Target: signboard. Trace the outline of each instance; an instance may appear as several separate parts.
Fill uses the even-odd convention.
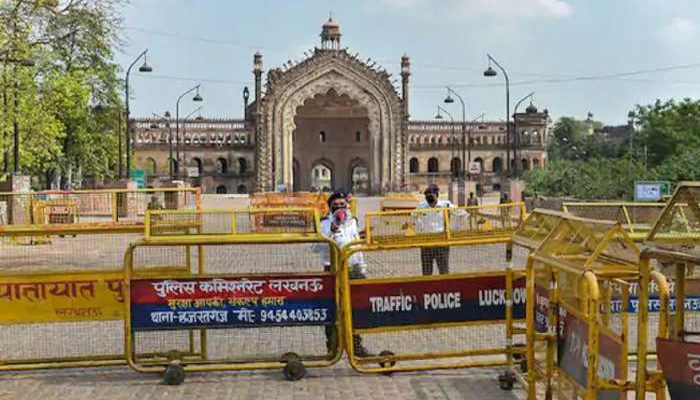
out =
[[[561,325],[558,333],[559,337],[557,345],[559,368],[568,375],[583,388],[587,387],[588,361],[588,326],[586,322],[576,317],[562,308],[560,314]],[[599,348],[597,366],[597,378],[604,380],[618,379],[622,377],[621,360],[622,346],[621,342],[601,331],[599,334],[598,343]],[[598,390],[598,400],[620,400],[620,391],[612,390]]]
[[[501,321],[505,319],[505,292],[506,282],[504,274],[495,276],[436,278],[427,277],[421,278],[404,278],[358,283],[351,282],[351,299],[353,328],[360,329],[453,323],[461,323],[491,321]],[[515,280],[513,297],[514,305],[514,318],[521,319],[525,317],[525,278]]]
[[[662,197],[670,194],[670,183],[666,181],[637,181],[635,184],[635,188],[634,195],[635,201],[659,201]]]
[[[282,213],[278,214],[268,213],[264,213],[262,220],[262,225],[272,227],[304,227],[309,225],[309,220],[310,215],[302,213]]]
[[[667,383],[669,393],[672,400],[688,400],[700,398],[700,343],[694,342],[683,342],[657,338],[657,352],[660,365],[665,379]]]
[[[0,325],[15,324],[98,321],[123,319],[124,287],[123,275],[121,271],[109,271],[107,272],[81,273],[54,273],[47,275],[5,276],[0,278]]]
[[[186,167],[187,176],[191,178],[195,178],[199,177],[199,168],[195,166],[193,167]]]
[[[469,174],[479,174],[483,171],[481,171],[481,166],[482,166],[480,162],[469,162],[468,171]]]
[[[336,321],[335,300],[335,277],[327,274],[320,275],[297,275],[266,277],[219,277],[166,279],[137,279],[131,281],[131,307],[132,329],[139,330],[210,328],[223,328],[267,326],[320,325],[332,324]]]
[[[130,180],[135,181],[137,184],[137,188],[145,188],[146,180],[146,171],[142,169],[135,169],[130,171]]]

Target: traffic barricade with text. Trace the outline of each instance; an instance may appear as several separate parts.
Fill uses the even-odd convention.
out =
[[[524,371],[511,367],[511,375],[527,388],[529,399],[625,399],[628,392],[635,392],[643,398],[649,390],[663,397],[663,386],[655,379],[638,374],[629,378],[629,335],[635,329],[642,338],[649,328],[645,319],[639,318],[636,325],[630,323],[631,307],[630,287],[633,282],[639,282],[639,249],[621,226],[565,215],[529,258],[527,270],[527,300],[526,321],[527,367]],[[648,287],[639,285],[640,292],[638,306],[641,311],[648,308]],[[638,355],[646,362],[646,342],[640,339]],[[667,286],[662,278],[663,293],[667,295]]]
[[[282,191],[278,192],[264,192],[252,194],[250,199],[251,209],[280,208],[316,208],[321,216],[328,214],[328,207],[327,200],[331,193],[329,192],[307,192],[301,191],[293,192]],[[357,202],[356,198],[352,197],[349,204],[351,213],[355,216],[358,216]]]
[[[668,325],[661,329],[656,337],[650,336],[649,339],[655,340],[659,364],[670,395],[672,400],[687,400],[700,398],[700,228],[700,184],[687,182],[679,185],[649,234],[646,243],[649,247],[642,253],[642,270],[647,273],[655,269],[674,282],[675,296],[662,298],[661,309],[669,314],[664,320]]]
[[[390,244],[360,243],[343,248],[343,321],[346,350],[353,368],[362,373],[383,373],[496,365],[502,365],[506,362],[505,320],[509,318],[524,319],[525,278],[515,279],[511,264],[506,257],[510,242],[510,237],[488,237],[482,238]],[[440,213],[444,210],[431,210]]]
[[[335,244],[319,235],[293,234],[249,234],[224,237],[200,235],[158,238],[140,241],[130,246],[125,256],[125,271],[128,281],[126,332],[126,352],[128,364],[136,371],[148,373],[162,373],[167,384],[180,384],[188,372],[219,371],[224,370],[282,369],[286,378],[292,380],[302,379],[308,367],[324,367],[336,363],[341,357],[341,338],[338,332],[339,299],[336,268],[339,252]],[[174,253],[193,260],[192,275],[185,278],[148,274],[150,269],[173,257]],[[156,345],[164,358],[140,357],[142,346]],[[189,337],[193,337],[196,350],[189,355],[176,350]]]
[[[17,245],[7,241],[0,241],[0,371],[77,367],[93,367],[125,364],[123,330],[125,291],[123,268],[123,254],[129,244],[143,237],[143,225],[122,226],[118,231],[109,226],[77,227],[68,225],[26,226],[9,226],[7,230],[0,231],[0,237],[30,237],[50,234],[53,238],[50,246]],[[166,273],[176,276],[186,274],[190,268],[184,263],[161,263],[149,273]],[[143,357],[150,356],[146,348]],[[42,228],[51,227],[50,231]]]

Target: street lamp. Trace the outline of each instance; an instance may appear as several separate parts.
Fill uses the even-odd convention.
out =
[[[202,102],[203,100],[199,93],[200,84],[198,84],[193,87],[187,90],[179,96],[176,102],[176,136],[175,134],[176,142],[176,158],[179,164],[180,160],[180,147],[181,145],[179,133],[179,103],[182,98],[186,95],[196,90],[196,95],[192,98],[192,101],[197,102]],[[182,160],[185,162],[185,166],[186,164],[186,160]]]
[[[455,148],[454,125],[454,120],[451,114],[445,109],[438,105],[437,108],[437,113],[435,119],[439,120],[443,119],[441,112],[444,112],[450,118],[451,122],[451,137],[450,141],[451,147],[451,155],[450,166],[452,166],[452,161],[455,157]],[[459,172],[459,167],[455,172],[451,171],[451,180],[454,181],[456,177]]]
[[[447,89],[447,95],[444,100],[445,104],[450,104],[454,103],[454,99],[449,94],[454,94],[459,100],[461,104],[462,108],[462,159],[461,172],[460,176],[462,181],[464,180],[465,176],[466,156],[466,152],[465,148],[466,144],[466,109],[465,104],[462,98],[458,93],[453,90],[448,86]],[[471,146],[471,143],[468,144]]]
[[[144,73],[148,73],[152,72],[152,67],[148,65],[146,56],[149,49],[146,49],[131,63],[126,72],[125,85],[125,103],[126,109],[125,113],[126,119],[126,174],[127,180],[130,176],[131,160],[131,152],[130,148],[131,144],[130,135],[130,125],[129,90],[129,79],[131,70],[136,63],[143,57],[144,59],[143,64],[139,67],[138,71]]]
[[[169,122],[171,118],[169,111],[165,111],[165,112],[162,116],[156,113],[152,113],[152,115],[158,118],[163,120],[168,131],[169,158],[168,160],[169,174],[170,178],[173,178],[174,169],[174,165],[172,141],[172,129]],[[154,129],[159,128],[159,124],[151,123],[150,128]]]
[[[189,117],[198,112],[202,109],[203,106],[200,106],[194,110],[186,116],[184,117],[185,123],[183,126],[183,138],[182,142],[183,152],[183,163],[185,159],[186,161],[186,148],[185,143],[187,120]],[[201,112],[199,116],[194,119],[198,121],[202,120],[201,114]],[[185,164],[185,167],[187,167],[187,164]]]
[[[506,85],[506,117],[507,139],[509,145],[511,140],[510,117],[509,86],[509,79],[506,71],[491,55],[487,54],[489,65],[483,74],[486,77],[493,77],[497,76],[497,72],[490,66],[492,62],[500,69],[504,76]],[[510,149],[507,145],[507,170],[510,171]],[[513,143],[513,158],[516,159],[516,145],[514,140]],[[517,175],[517,162],[514,163],[514,171],[513,175]]]
[[[531,92],[518,101],[515,106],[513,116],[514,132],[515,136],[520,137],[517,127],[517,121],[515,117],[518,113],[518,108],[522,102],[529,98],[530,98],[532,103],[532,97],[533,97],[535,93]],[[514,158],[516,158],[515,162],[517,165],[518,161],[514,154]],[[530,140],[529,138],[528,141]]]

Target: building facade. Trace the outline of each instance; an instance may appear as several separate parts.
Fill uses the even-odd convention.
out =
[[[257,52],[253,58],[254,98],[249,100],[248,89],[244,90],[244,117],[240,119],[181,119],[177,130],[174,120],[157,118],[135,119],[131,121],[136,166],[146,171],[151,185],[158,180],[174,179],[185,180],[209,193],[243,193],[274,190],[282,188],[299,190],[344,189],[363,194],[374,194],[400,190],[413,190],[434,182],[445,189],[455,179],[471,179],[484,191],[498,189],[512,167],[516,165],[521,170],[540,167],[545,163],[549,118],[547,111],[539,112],[532,104],[522,113],[515,113],[510,144],[505,123],[484,122],[464,125],[456,121],[410,121],[408,112],[411,69],[409,56],[401,57],[400,87],[395,87],[390,74],[370,60],[364,61],[341,46],[340,26],[330,18],[322,27],[321,47],[313,49],[304,61],[285,63],[283,67],[268,70],[263,91],[263,57]],[[459,174],[464,163],[472,173]]]

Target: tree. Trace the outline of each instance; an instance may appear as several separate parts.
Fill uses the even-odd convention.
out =
[[[688,181],[696,181],[700,180],[700,148],[688,149],[679,154],[668,157],[656,169],[659,179],[673,182]]]
[[[634,154],[643,154],[648,157],[649,167],[655,167],[661,165],[667,158],[683,152],[688,149],[697,148],[700,144],[700,100],[692,100],[686,98],[679,102],[672,100],[664,102],[658,100],[652,105],[638,106],[629,114],[634,118],[639,129],[639,135],[634,140]]]

